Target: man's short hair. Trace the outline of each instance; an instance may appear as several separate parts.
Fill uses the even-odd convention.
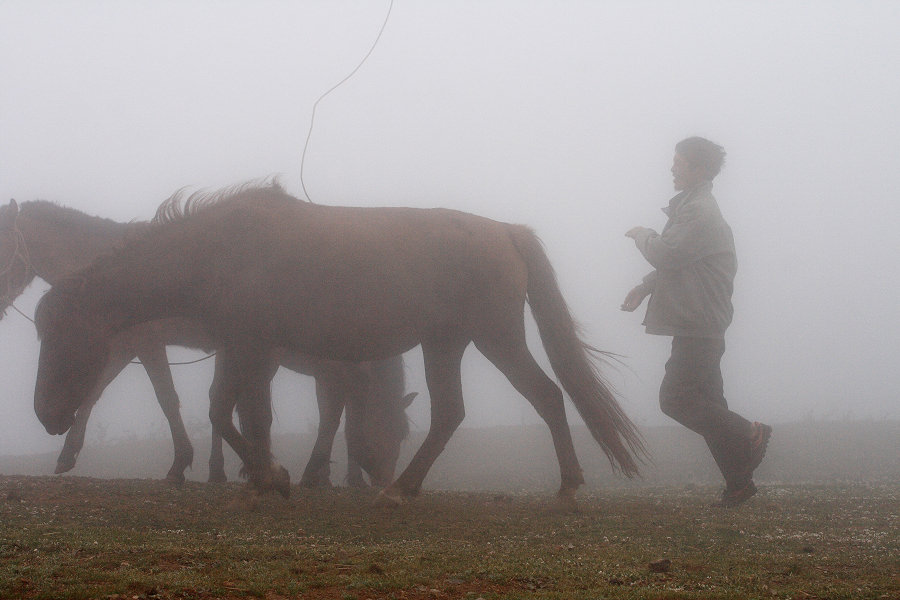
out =
[[[684,139],[676,144],[675,151],[680,155],[692,166],[700,166],[709,180],[716,177],[724,164],[726,153],[723,147],[705,138],[695,136]]]

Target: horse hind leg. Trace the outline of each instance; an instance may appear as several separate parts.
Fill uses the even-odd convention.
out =
[[[498,343],[493,340],[475,340],[476,346],[507,378],[516,390],[530,402],[549,428],[560,468],[561,483],[558,495],[561,501],[568,504],[574,503],[575,493],[579,485],[584,483],[583,473],[576,455],[566,415],[563,396],[560,389],[539,366],[525,344],[524,328],[521,333],[505,343]]]
[[[402,503],[403,497],[417,495],[428,471],[464,418],[465,412],[462,391],[460,363],[467,343],[436,343],[423,342],[422,347],[427,385],[431,399],[431,421],[428,434],[409,464],[396,480],[380,492],[378,499],[379,504],[395,505]]]

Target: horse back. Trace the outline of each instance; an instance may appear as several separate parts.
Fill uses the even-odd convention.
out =
[[[462,330],[479,320],[509,313],[509,305],[523,307],[528,271],[511,238],[510,225],[462,212],[443,209],[330,207],[297,202],[278,206],[261,204],[241,213],[237,227],[219,227],[219,231],[232,231],[227,253],[233,260],[223,262],[213,276],[228,280],[235,302],[231,309],[256,312],[261,319],[254,327],[265,327],[265,318],[279,324],[280,346],[299,340],[298,350],[342,356],[348,360],[397,353],[416,345],[428,331],[451,326]],[[340,346],[348,352],[333,351]]]

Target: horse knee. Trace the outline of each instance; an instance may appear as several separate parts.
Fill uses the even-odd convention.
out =
[[[210,405],[209,418],[214,430],[219,431],[223,431],[233,424],[232,417],[232,411],[224,406]]]

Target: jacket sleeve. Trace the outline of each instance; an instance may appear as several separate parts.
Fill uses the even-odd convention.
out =
[[[647,261],[656,269],[678,269],[696,260],[700,255],[704,243],[705,235],[704,228],[707,220],[704,216],[703,211],[694,206],[685,206],[675,217],[661,235],[650,229],[644,229],[635,238],[635,244]]]
[[[649,273],[642,279],[642,283],[640,284],[646,292],[650,293],[654,291],[656,286],[656,282],[658,277],[658,272],[655,270]]]

